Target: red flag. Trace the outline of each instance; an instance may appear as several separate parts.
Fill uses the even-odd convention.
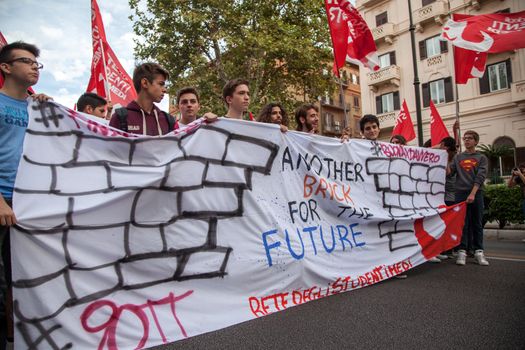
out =
[[[0,33],[0,48],[8,44],[5,38],[1,32]],[[4,79],[2,74],[0,74],[0,88],[2,87],[4,83]]]
[[[430,121],[431,147],[439,144],[443,138],[450,136],[432,100],[430,100],[431,119]]]
[[[92,31],[93,55],[90,80],[88,84],[87,91],[94,92],[112,102],[114,106],[117,105],[125,106],[137,97],[137,95],[132,80],[121,65],[116,56],[107,42],[101,14],[96,0],[92,0],[91,4],[92,12]]]
[[[414,222],[414,228],[415,234],[421,247],[422,253],[425,258],[429,259],[437,255],[446,250],[451,249],[458,245],[461,241],[462,232],[465,221],[465,217],[467,209],[466,202],[462,202],[449,207],[444,207],[445,211],[441,212],[438,219],[419,219]],[[432,235],[427,231],[433,224],[442,227],[443,232],[439,235],[434,234]],[[439,223],[434,222],[439,219]]]
[[[344,66],[347,56],[360,61],[368,68],[374,70],[379,70],[379,63],[376,46],[371,32],[366,23],[357,10],[348,0],[341,0],[337,1],[331,0],[325,0],[325,7],[328,19],[333,46],[334,56],[334,73],[339,77],[339,69]]]
[[[514,13],[501,13],[480,15],[476,16],[462,15],[455,15],[443,26],[442,39],[450,41],[454,45],[469,50],[481,52],[495,53],[507,51],[525,47],[525,11]]]
[[[403,100],[402,107],[396,120],[394,128],[392,132],[392,136],[397,135],[402,135],[406,140],[408,142],[412,140],[416,137],[412,120],[407,107],[406,100]]]
[[[489,53],[483,52],[478,52],[465,49],[458,47],[453,47],[454,51],[454,60],[455,76],[456,84],[466,84],[470,78],[481,78],[485,71],[485,66],[488,54]]]

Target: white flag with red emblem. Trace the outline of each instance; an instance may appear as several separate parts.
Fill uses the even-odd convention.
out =
[[[406,140],[408,142],[416,138],[415,133],[413,123],[405,100],[403,100],[402,107],[396,120],[394,128],[392,132],[392,136],[399,135],[403,136]]]
[[[479,78],[483,76],[488,53],[495,53],[514,50],[525,47],[525,11],[506,14],[500,13],[475,16],[460,14],[453,14],[451,19],[443,26],[443,30],[441,36],[442,40],[450,41],[454,46],[454,59],[456,79],[456,84],[466,84],[469,78]]]
[[[92,29],[93,55],[90,80],[88,84],[87,91],[96,93],[101,96],[112,102],[114,106],[118,105],[125,106],[137,97],[137,95],[132,80],[122,66],[106,40],[105,32],[101,14],[96,0],[92,0],[91,4],[92,8]]]
[[[334,56],[334,73],[339,77],[339,69],[344,66],[347,57],[360,61],[367,67],[372,70],[379,70],[379,61],[376,46],[371,32],[368,26],[355,7],[347,0],[325,0],[325,6],[327,14],[333,46]]]

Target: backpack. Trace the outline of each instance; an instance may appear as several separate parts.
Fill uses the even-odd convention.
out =
[[[122,107],[124,108],[119,108],[115,110],[115,114],[116,114],[119,120],[119,129],[125,132],[128,132],[128,124],[127,119],[128,115],[128,111],[126,107]],[[168,124],[168,132],[175,130],[178,126],[177,122],[173,116],[168,113],[161,111],[164,115]]]

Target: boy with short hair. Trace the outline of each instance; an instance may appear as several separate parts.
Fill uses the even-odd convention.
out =
[[[375,115],[369,114],[365,114],[360,120],[359,122],[361,133],[364,137],[364,138],[368,140],[375,141],[378,139],[380,132],[380,126],[379,119]]]
[[[100,96],[95,93],[86,92],[80,96],[77,102],[77,110],[81,112],[93,115],[99,118],[106,119],[108,111],[107,109],[108,103],[104,98]]]
[[[27,100],[29,88],[37,83],[39,78],[39,72],[44,66],[35,59],[39,56],[39,49],[34,45],[23,42],[17,41],[0,48],[0,71],[4,79],[4,84],[0,90],[0,175],[0,224],[0,239],[3,239],[2,250],[2,257],[4,265],[7,288],[6,302],[7,336],[8,346],[12,347],[13,335],[12,292],[10,244],[9,227],[18,223],[12,207],[12,199],[15,179],[17,174],[18,166],[22,153],[23,143],[29,117],[27,111],[28,104]],[[33,94],[32,98],[42,102],[51,98],[43,94]]]
[[[455,190],[455,202],[467,201],[467,209],[461,242],[458,248],[458,253],[456,261],[456,265],[466,265],[467,251],[471,248],[475,251],[475,259],[478,264],[486,267],[489,263],[484,256],[483,245],[483,227],[482,222],[484,206],[483,199],[483,186],[487,173],[488,161],[486,157],[475,149],[479,141],[479,134],[472,130],[467,130],[463,136],[465,151],[456,155],[447,170],[448,174],[456,175]],[[472,247],[469,246],[469,237],[472,237]]]
[[[156,136],[167,134],[177,128],[175,119],[167,113],[160,110],[154,103],[158,103],[163,99],[164,95],[167,91],[166,86],[166,81],[169,77],[169,73],[163,67],[156,63],[143,63],[135,68],[133,75],[133,83],[138,95],[137,99],[128,104],[125,108],[117,109],[111,118],[109,125],[124,131],[137,134]]]
[[[228,110],[225,117],[235,119],[251,120],[252,121],[254,120],[253,116],[248,111],[250,101],[249,82],[243,79],[234,79],[227,82],[223,89],[223,99],[227,106]]]

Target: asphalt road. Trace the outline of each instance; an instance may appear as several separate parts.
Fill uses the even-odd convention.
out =
[[[485,240],[485,251],[491,266],[481,268],[470,257],[466,266],[456,266],[453,260],[446,260],[439,264],[426,263],[409,271],[407,279],[391,279],[366,288],[332,296],[295,307],[265,317],[156,348],[156,350],[217,349],[419,349],[525,349],[525,243],[520,241],[494,240]],[[4,324],[0,321],[0,341],[4,334]]]
[[[518,241],[506,241],[486,240],[486,253],[489,257],[490,267],[480,267],[470,257],[466,266],[456,266],[453,260],[446,260],[439,264],[426,263],[408,272],[408,279],[391,279],[372,286],[315,301],[258,319],[156,348],[156,350],[181,349],[396,349],[525,349],[525,243]]]

